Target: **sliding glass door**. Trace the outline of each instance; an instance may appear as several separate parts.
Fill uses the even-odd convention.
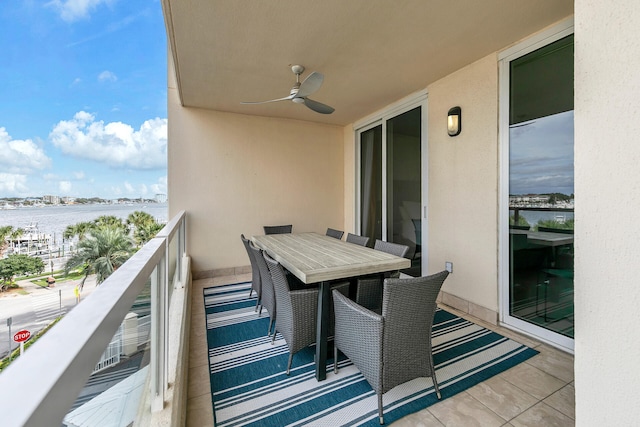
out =
[[[502,148],[508,151],[508,202],[503,206],[508,212],[508,245],[502,253],[508,258],[508,275],[503,282],[507,298],[503,307],[506,323],[522,328],[563,347],[573,348],[574,326],[573,298],[574,294],[574,249],[573,240],[574,216],[573,49],[573,33],[527,52],[515,55],[503,61],[504,79],[508,79],[508,113],[508,144]]]
[[[370,247],[379,239],[409,246],[409,256],[412,260],[412,267],[405,272],[417,276],[421,274],[422,244],[422,114],[423,108],[419,106],[407,111],[379,121],[366,128],[359,131],[360,193],[360,234],[370,237]]]

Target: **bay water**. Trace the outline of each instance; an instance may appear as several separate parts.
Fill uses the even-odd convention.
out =
[[[141,204],[97,204],[75,205],[50,205],[38,207],[23,207],[7,210],[0,210],[0,226],[11,226],[25,229],[28,225],[37,224],[39,233],[50,234],[56,243],[62,242],[62,236],[67,226],[83,222],[90,222],[104,215],[114,216],[126,220],[129,214],[138,211],[149,213],[159,222],[166,223],[168,219],[168,207],[166,203],[151,203]]]

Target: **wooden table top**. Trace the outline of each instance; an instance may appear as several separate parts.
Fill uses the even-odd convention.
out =
[[[527,240],[531,243],[547,246],[559,246],[571,244],[574,242],[574,236],[571,234],[549,232],[543,231],[544,232],[526,230],[510,229],[510,234],[523,234],[527,236]]]
[[[252,236],[253,243],[262,249],[279,262],[288,270],[305,283],[313,283],[397,270],[407,268],[411,266],[410,260],[376,250],[315,233],[297,233],[293,234],[277,234]]]

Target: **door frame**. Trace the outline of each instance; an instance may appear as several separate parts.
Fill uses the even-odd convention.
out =
[[[499,79],[499,191],[498,209],[499,215],[498,257],[499,319],[501,325],[522,332],[546,343],[572,353],[574,352],[574,339],[565,336],[517,318],[510,315],[510,282],[509,239],[509,117],[509,68],[510,62],[518,58],[574,33],[574,18],[569,18],[552,27],[533,36],[505,50],[498,55]]]
[[[387,176],[387,121],[399,115],[421,106],[421,220],[421,274],[425,275],[428,270],[428,185],[428,94],[426,90],[422,90],[406,97],[354,123],[355,171],[354,212],[355,218],[354,222],[356,233],[361,233],[361,157],[360,134],[382,124],[382,169],[383,181]],[[387,186],[383,184],[382,193],[382,202],[383,206],[382,217],[382,234],[385,241],[387,233]]]

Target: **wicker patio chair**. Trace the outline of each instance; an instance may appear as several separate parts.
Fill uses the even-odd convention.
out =
[[[384,241],[377,239],[374,246],[374,249],[389,253],[401,257],[405,257],[409,250],[409,246]]]
[[[359,304],[377,313],[381,313],[382,303],[382,283],[383,277],[380,275],[373,275],[360,278],[357,280],[355,301]],[[408,246],[377,240],[375,241],[374,249],[389,253],[401,257],[405,257],[409,250]],[[388,276],[395,278],[399,277],[399,272],[393,272]]]
[[[250,262],[252,270],[252,283],[249,296],[251,296],[252,292],[255,291],[257,295],[257,298],[255,311],[257,311],[258,307],[261,302],[262,293],[261,278],[257,263],[253,253],[250,249],[250,244],[249,240],[245,238],[245,236],[241,233],[241,239],[244,245],[248,255]]]
[[[276,261],[263,252],[263,256],[269,269],[274,287],[277,316],[275,320],[275,331],[280,333],[284,338],[289,350],[289,357],[286,372],[289,376],[293,355],[297,352],[315,342],[318,301],[318,288],[292,291],[286,278],[283,267]],[[272,342],[275,340],[276,333],[274,332]]]
[[[357,235],[356,234],[348,233],[347,236],[346,240],[347,242],[357,244],[363,246],[367,246],[367,245],[369,241],[369,237]]]
[[[335,326],[334,361],[337,361],[338,350],[342,351],[361,372],[378,396],[378,408],[380,424],[384,424],[382,395],[398,385],[419,377],[431,377],[437,397],[441,398],[432,357],[431,334],[436,305],[436,298],[449,272],[443,271],[430,276],[404,279],[385,279],[381,316],[334,292]],[[334,372],[338,373],[337,364],[334,362]]]
[[[262,286],[262,297],[261,299],[262,303],[259,314],[261,315],[263,306],[266,309],[270,318],[268,329],[268,336],[270,336],[272,332],[272,326],[274,325],[277,314],[277,309],[273,284],[270,271],[269,270],[261,249],[251,245],[250,249],[253,253],[256,259],[261,278]]]
[[[263,226],[264,232],[266,235],[273,234],[285,234],[292,233],[292,225],[278,225],[274,226]]]
[[[342,231],[330,228],[327,228],[326,235],[341,240],[344,234],[344,231]]]

